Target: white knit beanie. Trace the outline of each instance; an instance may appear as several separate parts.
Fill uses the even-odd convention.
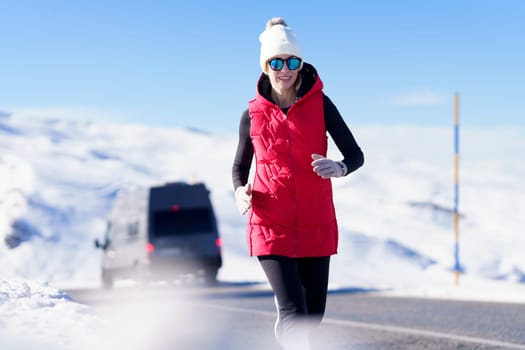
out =
[[[276,17],[269,20],[266,25],[266,30],[260,34],[259,39],[261,43],[260,54],[260,65],[263,72],[267,73],[267,64],[268,59],[281,54],[291,55],[302,58],[301,51],[297,39],[296,34],[290,27],[289,28],[283,18]]]

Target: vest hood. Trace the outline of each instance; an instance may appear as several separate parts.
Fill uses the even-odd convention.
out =
[[[301,78],[301,85],[297,94],[297,98],[300,99],[316,91],[323,89],[323,84],[315,68],[311,64],[304,62],[303,67],[298,74]],[[260,76],[257,84],[256,99],[262,99],[273,104],[274,103],[271,97],[271,84],[269,78],[267,74],[262,73]]]

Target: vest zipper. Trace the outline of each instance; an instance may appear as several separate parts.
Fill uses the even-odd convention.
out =
[[[291,177],[293,185],[292,193],[293,199],[292,199],[294,207],[293,209],[294,221],[294,227],[297,228],[298,215],[297,194],[297,187],[295,177],[296,170],[293,162],[292,153],[292,149],[290,131],[288,115],[293,106],[293,105],[288,109],[288,113],[284,113],[281,109],[281,112],[284,116],[286,123],[287,134],[288,150],[288,155],[289,157],[288,162],[291,173],[292,171]],[[293,233],[293,255],[298,257],[298,245],[299,239],[297,229],[295,229]]]

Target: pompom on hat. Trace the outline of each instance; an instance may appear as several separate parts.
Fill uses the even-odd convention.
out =
[[[286,23],[283,18],[277,17],[271,19],[267,22],[265,31],[260,34],[259,39],[261,44],[260,51],[260,65],[263,72],[267,74],[267,61],[271,58],[282,54],[294,56],[298,57],[302,59],[302,56],[299,44],[297,40],[296,34]],[[302,61],[301,65],[300,70],[302,67]]]

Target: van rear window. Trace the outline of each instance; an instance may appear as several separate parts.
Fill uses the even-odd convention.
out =
[[[155,237],[164,237],[168,236],[201,233],[208,233],[212,232],[213,228],[212,216],[208,208],[202,208],[200,209],[183,209],[176,211],[157,211],[153,213],[153,229]]]

